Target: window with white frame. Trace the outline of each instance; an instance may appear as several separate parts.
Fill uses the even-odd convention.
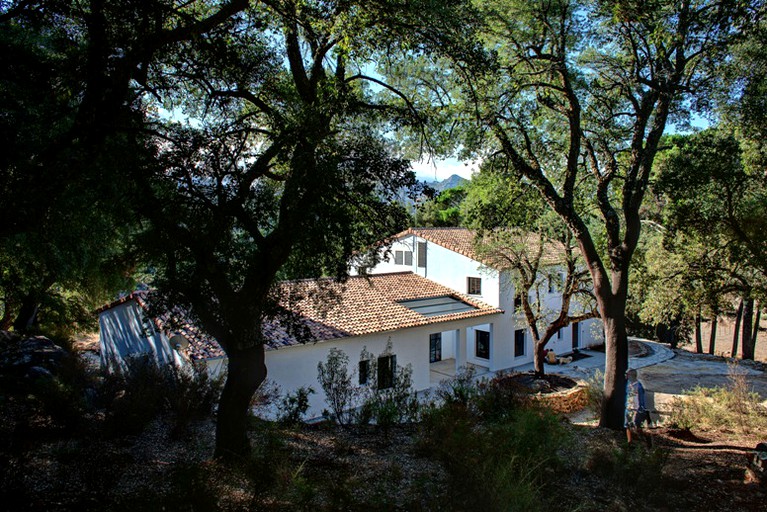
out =
[[[413,255],[412,251],[396,250],[394,253],[394,261],[395,265],[399,265],[412,266],[413,259]]]

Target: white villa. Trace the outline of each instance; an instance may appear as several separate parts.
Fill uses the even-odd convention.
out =
[[[533,347],[524,315],[516,312],[514,283],[509,273],[496,270],[478,256],[474,248],[474,232],[465,228],[411,228],[395,236],[391,247],[376,266],[363,269],[369,275],[406,270],[496,307],[504,311],[502,321],[473,327],[467,334],[467,343],[455,343],[449,331],[433,338],[430,353],[432,362],[442,359],[454,359],[457,367],[468,362],[493,372],[522,366],[533,362]],[[548,345],[557,354],[568,354],[574,350],[599,344],[604,342],[601,321],[592,319],[561,329]],[[553,286],[547,286],[547,292],[543,298],[548,309],[558,309],[561,304],[561,293]],[[465,347],[466,353],[455,353],[451,347]],[[544,256],[544,260],[555,262],[557,258]]]
[[[310,396],[309,418],[319,416],[326,406],[325,397],[318,383],[317,363],[325,361],[332,347],[342,350],[349,356],[351,370],[362,380],[371,359],[376,358],[379,382],[390,382],[398,366],[411,365],[413,385],[416,390],[427,390],[463,366],[474,365],[481,374],[516,368],[533,362],[533,349],[523,316],[515,314],[513,282],[507,273],[497,271],[481,262],[473,250],[473,232],[458,228],[408,229],[396,236],[388,259],[343,283],[332,280],[286,282],[281,284],[291,296],[305,297],[284,306],[298,314],[312,336],[310,340],[296,340],[276,321],[263,326],[268,341],[266,354],[267,376],[286,392],[305,386],[312,387],[316,393]],[[181,366],[204,363],[214,376],[225,369],[226,356],[217,342],[188,323],[181,325],[150,318],[141,291],[99,309],[101,363],[104,368],[113,369],[124,365],[128,356],[148,353],[161,364],[169,363]],[[602,342],[600,322],[591,320],[565,328],[548,344],[558,355]],[[552,288],[544,299],[554,307],[562,297]],[[332,299],[317,301],[310,298],[322,290],[332,290]]]
[[[376,357],[379,387],[382,380],[391,382],[398,366],[411,365],[413,385],[416,390],[425,390],[432,386],[430,361],[433,357],[432,347],[435,336],[449,338],[455,346],[439,345],[453,354],[465,354],[480,325],[489,330],[491,344],[494,326],[503,320],[503,312],[499,309],[410,272],[397,272],[365,277],[351,277],[344,285],[327,279],[323,282],[299,281],[282,284],[306,297],[318,290],[321,284],[335,292],[335,298],[320,303],[307,297],[290,307],[300,314],[313,339],[305,344],[291,336],[276,322],[265,325],[265,332],[270,340],[266,353],[267,376],[285,391],[292,391],[302,386],[310,386],[317,392],[310,396],[309,418],[319,416],[326,406],[325,397],[317,381],[317,364],[324,361],[332,348],[342,349],[349,357],[351,368],[360,379],[369,363],[361,356]],[[149,318],[142,297],[138,294],[133,294],[101,309],[99,313],[101,361],[104,368],[124,365],[127,356],[150,353],[158,362],[185,365],[203,361],[214,375],[224,368],[225,355],[215,340],[203,335],[190,324],[167,330],[162,323]]]

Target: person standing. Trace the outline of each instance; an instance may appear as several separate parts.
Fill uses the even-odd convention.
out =
[[[649,421],[649,412],[646,408],[645,395],[644,387],[637,377],[637,371],[634,369],[629,369],[626,373],[627,381],[626,386],[625,425],[628,444],[633,443],[634,438],[640,436],[642,425],[645,421]]]

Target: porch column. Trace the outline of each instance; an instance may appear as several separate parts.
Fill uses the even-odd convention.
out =
[[[494,327],[494,323],[489,323],[489,369],[491,372],[495,372],[501,369],[500,362],[501,362],[499,357],[500,353],[496,346]]]
[[[455,369],[457,373],[460,367],[465,366],[467,362],[466,351],[466,346],[464,340],[465,336],[462,331],[464,330],[459,328],[455,330],[454,334],[455,352]]]

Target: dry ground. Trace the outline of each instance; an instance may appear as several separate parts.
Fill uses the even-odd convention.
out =
[[[728,357],[731,355],[735,320],[735,316],[723,316],[718,319],[714,354]],[[762,317],[755,347],[755,360],[767,362],[767,320],[763,315]],[[711,322],[704,322],[701,329],[703,346],[704,351],[708,352],[711,329]],[[694,343],[685,344],[681,347],[693,351],[695,347]],[[742,355],[742,345],[739,339],[738,348],[738,354]]]
[[[256,467],[234,471],[206,459],[212,448],[212,425],[198,427],[196,441],[170,439],[159,421],[138,438],[114,443],[89,443],[81,440],[40,443],[12,468],[18,487],[13,495],[4,491],[2,510],[406,510],[446,510],[444,469],[417,451],[415,430],[411,428],[395,428],[386,436],[366,430],[311,429],[279,431],[285,446],[285,456],[277,463],[259,470],[276,474],[267,479]],[[745,481],[746,459],[757,438],[724,432],[701,432],[691,435],[664,427],[649,430],[653,445],[668,456],[661,475],[629,474],[628,479],[645,477],[658,488],[628,492],[611,470],[598,467],[613,455],[622,451],[623,434],[597,428],[570,426],[576,457],[567,461],[570,480],[557,480],[556,492],[562,494],[563,510],[600,511],[765,511],[767,487]]]

